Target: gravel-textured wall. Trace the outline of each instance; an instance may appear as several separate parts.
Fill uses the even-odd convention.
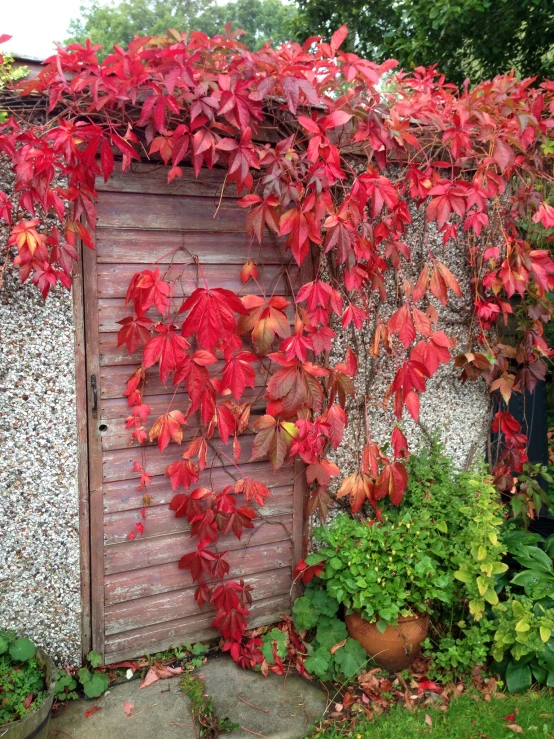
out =
[[[429,443],[429,434],[438,434],[447,451],[458,466],[465,466],[484,454],[489,426],[490,400],[488,388],[483,380],[462,385],[459,379],[460,371],[455,370],[452,363],[441,366],[434,376],[427,381],[427,391],[421,394],[420,423],[416,425],[405,408],[402,424],[412,452]],[[390,399],[387,410],[383,409],[383,398],[394,377],[397,366],[382,348],[377,359],[370,355],[375,326],[375,315],[368,328],[361,332],[349,330],[343,333],[339,324],[333,327],[338,334],[332,359],[342,362],[348,345],[357,353],[359,361],[358,372],[355,382],[357,398],[349,403],[349,424],[343,441],[337,452],[329,456],[340,466],[343,475],[351,474],[356,468],[356,455],[352,452],[365,444],[364,425],[358,423],[360,399],[367,393],[370,437],[378,443],[390,442],[391,432],[396,420],[394,414],[394,398]],[[457,279],[462,291],[462,298],[458,298],[449,291],[449,304],[445,307],[432,297],[417,306],[424,311],[429,303],[434,306],[439,316],[437,330],[443,330],[449,337],[457,339],[457,347],[451,351],[452,356],[469,350],[472,307],[470,284],[471,271],[467,261],[467,252],[461,238],[459,243],[450,242],[443,248],[441,234],[437,233],[436,224],[426,224],[425,209],[411,206],[412,223],[404,240],[411,250],[412,263],[403,267],[403,278],[416,280],[427,258],[428,250],[448,267]],[[399,306],[396,296],[402,285],[395,285],[393,274],[388,276],[387,283],[387,301],[380,302],[376,293],[372,293],[371,302],[377,314],[385,322]],[[400,357],[406,353],[398,340],[394,339],[397,352]]]
[[[0,297],[0,627],[12,628],[32,638],[60,663],[75,665],[81,663],[80,584],[78,521],[77,447],[72,297],[67,291],[55,289],[44,303],[36,287],[30,284],[21,285],[16,269],[8,268]]]

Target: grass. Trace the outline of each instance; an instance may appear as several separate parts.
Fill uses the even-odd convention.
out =
[[[393,739],[411,739],[415,737],[433,737],[437,739],[512,739],[518,735],[538,739],[554,739],[554,698],[546,692],[533,692],[523,696],[492,697],[490,702],[485,701],[477,695],[464,695],[453,701],[446,712],[428,708],[411,712],[402,706],[396,706],[387,714],[370,721],[360,721],[353,730],[345,732],[339,724],[325,729],[315,730],[310,734],[311,739]],[[515,721],[505,720],[510,714],[515,714]],[[431,718],[432,727],[426,721],[426,714]],[[510,723],[513,729],[507,728]]]

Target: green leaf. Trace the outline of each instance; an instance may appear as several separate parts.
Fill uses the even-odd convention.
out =
[[[103,661],[101,655],[93,651],[92,651],[88,653],[87,658],[88,661],[93,668],[99,667],[102,663]]]
[[[321,552],[316,552],[309,555],[305,558],[305,561],[308,566],[316,565],[322,562],[325,558]]]
[[[523,551],[514,555],[516,560],[523,566],[535,570],[539,570],[543,572],[551,573],[553,570],[552,560],[547,553],[538,547],[534,546],[525,546]]]
[[[355,639],[348,638],[344,647],[340,648],[334,655],[338,670],[346,679],[350,679],[363,670],[369,659],[367,652],[363,648]]]
[[[8,641],[4,638],[0,636],[0,654],[4,654],[8,649],[9,645]]]
[[[83,689],[86,696],[90,698],[96,698],[106,691],[109,685],[109,679],[108,675],[99,672],[95,672],[90,679],[84,684]]]
[[[317,624],[319,613],[313,608],[311,600],[307,596],[302,596],[295,601],[293,607],[293,618],[296,627],[301,630],[306,630],[312,628]]]
[[[83,667],[78,670],[78,677],[82,685],[85,685],[91,679],[92,675],[91,673],[87,667]]]
[[[193,655],[203,655],[207,653],[209,648],[201,643],[195,643],[191,651]]]
[[[546,681],[546,685],[549,687],[553,688],[554,686],[554,672],[549,672],[547,675]]]
[[[14,661],[27,661],[35,656],[36,649],[35,644],[29,638],[21,637],[10,645],[9,650],[9,654]]]
[[[506,671],[506,682],[509,692],[514,693],[523,692],[531,687],[532,683],[532,679],[531,670],[528,664],[522,664],[512,660],[508,665]]]
[[[331,659],[330,653],[325,647],[320,647],[311,655],[305,660],[304,666],[309,673],[318,677],[323,678],[327,676],[327,673]]]
[[[538,665],[531,665],[532,672],[535,679],[540,685],[544,685],[546,681],[548,674],[546,670]]]
[[[322,625],[318,628],[316,638],[319,645],[328,649],[329,650],[335,645],[347,638],[348,633],[344,622],[334,618],[330,620],[330,623],[324,627]]]

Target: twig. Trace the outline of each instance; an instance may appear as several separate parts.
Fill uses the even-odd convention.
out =
[[[270,713],[269,709],[262,708],[251,703],[250,703],[243,698],[239,692],[238,696],[239,700],[246,704],[247,705],[265,713]]]
[[[170,721],[170,725],[173,725],[179,727],[193,726],[195,724],[189,723],[191,722],[183,723],[179,723],[172,721]]]
[[[51,731],[53,731],[59,734],[62,734],[68,737],[70,737],[70,739],[74,739],[75,738],[71,735],[62,730],[53,728],[55,729],[51,729]]]
[[[139,711],[136,713],[133,712],[129,717],[130,718],[134,718],[139,715],[148,710],[158,705],[157,702],[156,704],[152,704]]]
[[[262,739],[268,739],[270,738],[266,736],[257,732],[250,730],[247,728],[243,726],[240,727],[240,728],[249,733],[255,735],[259,737],[262,737]]]

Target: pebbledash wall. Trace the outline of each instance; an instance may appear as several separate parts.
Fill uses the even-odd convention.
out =
[[[15,268],[7,268],[0,302],[0,625],[25,633],[50,652],[59,663],[75,665],[81,662],[81,625],[76,396],[75,391],[74,326],[71,294],[54,289],[45,303],[33,285],[21,285]],[[463,465],[485,450],[489,417],[489,394],[483,381],[461,385],[451,364],[440,368],[422,396],[421,417],[425,430],[438,432],[457,464]],[[360,368],[356,383],[360,390],[368,389],[377,398],[382,397],[395,372],[388,359],[373,360],[369,354],[372,329],[356,334]],[[438,326],[459,339],[458,351],[465,351],[471,306],[469,297],[445,309],[437,304],[441,318]],[[443,250],[441,236],[430,230],[432,250],[452,269],[467,296],[469,275],[462,247],[453,245]],[[345,474],[349,474],[355,461],[356,423],[351,423],[336,458]],[[369,416],[374,440],[381,442],[390,437],[391,417],[372,406]],[[412,209],[413,225],[406,240],[416,258],[423,242],[424,212]],[[406,419],[405,426],[410,442],[418,447],[429,442],[421,427]],[[338,335],[336,361],[342,361],[346,347],[344,338]],[[10,178],[0,173],[0,191],[10,187]],[[392,303],[378,310],[384,317],[396,308]],[[7,239],[7,230],[0,227],[0,239]]]
[[[77,466],[77,436],[73,302],[71,294],[61,289],[53,290],[45,303],[34,285],[20,283],[17,267],[7,266],[0,295],[0,628],[11,628],[27,635],[53,655],[60,664],[76,665],[81,663],[81,618],[79,525]],[[0,190],[9,191],[12,181],[7,167],[0,167]],[[1,221],[0,238],[4,247],[8,230]]]

